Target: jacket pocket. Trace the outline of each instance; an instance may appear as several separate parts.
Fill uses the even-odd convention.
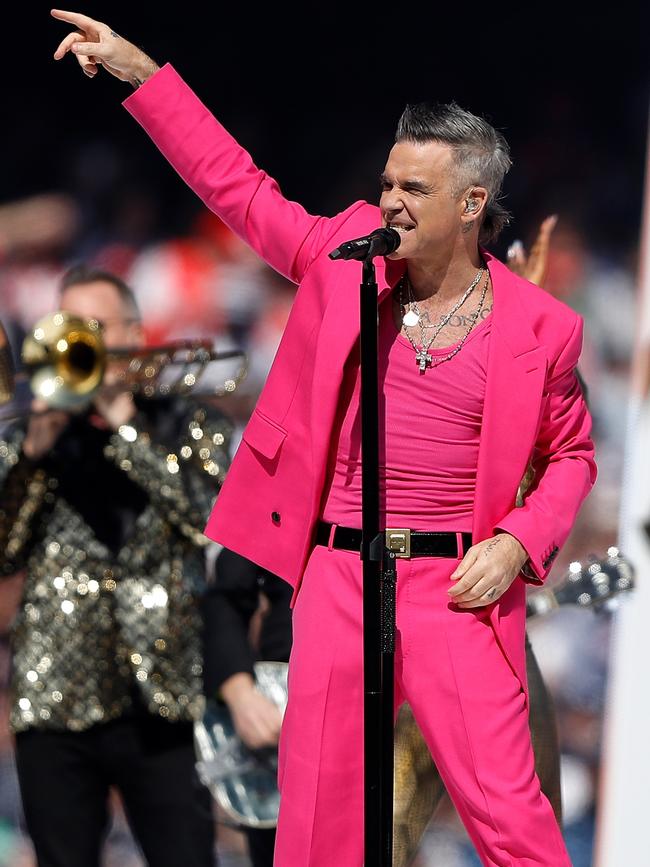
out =
[[[242,439],[254,450],[270,460],[274,459],[287,435],[287,431],[276,422],[263,415],[259,410],[255,409],[242,435]]]

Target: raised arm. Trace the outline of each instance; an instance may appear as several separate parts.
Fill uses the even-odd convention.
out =
[[[141,50],[118,35],[107,25],[76,13],[53,10],[54,17],[74,25],[77,29],[61,42],[54,56],[59,61],[69,52],[75,54],[85,74],[93,78],[102,67],[119,79],[131,83],[137,90],[124,103],[126,108],[143,127],[170,163],[210,209],[216,213],[270,265],[295,283],[301,282],[303,274],[337,228],[339,221],[309,215],[302,206],[284,198],[276,182],[256,167],[249,155],[218,122],[169,64],[161,69]]]

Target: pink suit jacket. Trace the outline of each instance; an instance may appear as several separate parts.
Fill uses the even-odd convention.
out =
[[[381,223],[378,207],[358,201],[334,218],[313,217],[298,204],[284,199],[275,181],[257,168],[248,154],[215,119],[170,65],[166,65],[123,103],[177,171],[206,204],[275,269],[298,285],[295,301],[269,377],[250,420],[206,528],[207,535],[284,578],[298,590],[313,541],[313,530],[319,517],[328,456],[344,363],[359,336],[358,306],[359,262],[331,262],[326,254],[343,241],[369,233]],[[494,303],[483,420],[478,462],[473,530],[474,542],[493,536],[497,527],[513,534],[526,547],[534,573],[543,581],[572,526],[578,510],[595,479],[590,417],[574,373],[582,343],[582,321],[573,311],[537,287],[520,278],[489,254],[485,254],[493,283]],[[522,684],[526,683],[524,646],[525,582],[517,579],[503,597],[487,609],[495,634]],[[405,263],[376,260],[380,301],[399,277]],[[531,459],[537,473],[522,508],[514,508],[517,488]]]

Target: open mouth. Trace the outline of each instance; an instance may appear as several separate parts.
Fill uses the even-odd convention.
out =
[[[387,227],[393,229],[401,234],[405,234],[413,230],[416,227],[412,224],[405,224],[391,223],[387,223]]]

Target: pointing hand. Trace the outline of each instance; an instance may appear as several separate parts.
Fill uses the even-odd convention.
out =
[[[77,29],[70,33],[62,40],[54,54],[54,60],[60,60],[69,52],[75,54],[82,69],[88,77],[94,77],[102,66],[111,74],[122,81],[127,81],[136,86],[140,85],[155,73],[160,67],[140,49],[120,36],[107,25],[82,14],[55,9],[51,11],[53,17],[72,25]]]

